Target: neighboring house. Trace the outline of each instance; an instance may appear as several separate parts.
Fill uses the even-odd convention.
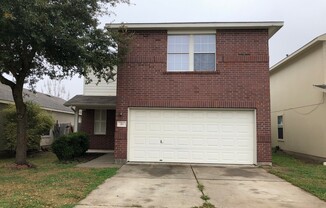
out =
[[[270,70],[271,101],[272,135],[273,146],[277,146],[286,151],[303,154],[309,156],[314,156],[322,159],[326,159],[326,105],[325,101],[326,85],[326,33],[316,38],[275,65]]]
[[[31,101],[38,104],[44,110],[51,115],[55,122],[62,123],[69,123],[74,124],[74,116],[75,114],[73,110],[69,107],[64,106],[65,100],[60,98],[41,93],[34,93],[26,89],[23,90],[24,96],[24,101]],[[0,111],[5,108],[6,108],[8,104],[14,104],[14,102],[11,90],[9,86],[0,83]],[[0,112],[0,150],[3,150],[4,141],[2,138],[1,134],[3,131],[3,123],[4,121]]]
[[[100,83],[99,87],[94,84],[84,86],[84,95],[77,96],[68,101],[65,105],[83,109],[83,116],[81,130],[90,134],[93,141],[93,147],[110,149],[114,151],[116,162],[132,161],[137,162],[171,162],[194,163],[247,164],[271,164],[270,106],[269,87],[269,60],[268,41],[282,26],[283,22],[248,22],[216,23],[164,23],[126,24],[128,30],[133,36],[128,53],[123,64],[117,68],[117,85]],[[118,29],[120,25],[114,24],[107,26]]]

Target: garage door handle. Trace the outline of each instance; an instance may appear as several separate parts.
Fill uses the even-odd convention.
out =
[[[161,139],[160,141],[161,145],[163,142]]]

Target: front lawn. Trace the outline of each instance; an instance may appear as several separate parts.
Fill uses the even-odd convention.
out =
[[[282,152],[273,153],[273,167],[266,169],[271,173],[301,188],[323,200],[326,201],[326,167],[321,164],[314,163],[301,160],[297,159]]]
[[[104,182],[104,180],[112,176],[116,173],[117,169],[113,168],[98,169],[80,168],[75,167],[76,163],[63,164],[59,163],[55,155],[49,152],[35,154],[29,157],[29,162],[37,166],[34,168],[19,170],[8,168],[8,165],[13,163],[14,159],[0,159],[0,207],[4,208],[15,207],[63,207],[65,208],[72,207],[100,184]]]

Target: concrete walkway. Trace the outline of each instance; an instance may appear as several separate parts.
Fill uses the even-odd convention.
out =
[[[115,164],[114,161],[114,154],[112,153],[108,153],[104,155],[87,162],[86,163],[78,164],[77,167],[95,168],[119,168],[123,165],[121,164]]]
[[[183,165],[161,165],[157,164],[147,165],[132,165],[128,164],[121,167],[115,176],[107,180],[76,206],[77,208],[96,207],[172,207],[188,208],[202,205],[204,201],[200,198],[202,194],[197,187],[198,183],[204,184],[204,193],[210,197],[210,202],[218,208],[231,208],[235,207],[248,208],[305,208],[309,207],[320,208],[326,207],[326,203],[306,192],[275,176],[268,173],[263,169],[255,167],[231,166],[215,167]]]

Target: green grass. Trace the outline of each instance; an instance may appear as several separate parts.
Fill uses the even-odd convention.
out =
[[[326,167],[321,164],[314,163],[301,160],[297,159],[282,152],[273,153],[273,167],[266,169],[271,173],[280,177],[296,186],[301,188],[323,200],[326,201]]]
[[[14,159],[0,159],[0,207],[4,208],[15,207],[58,207],[67,208],[72,207],[86,196],[106,179],[115,175],[117,168],[90,169],[88,168],[78,168],[74,166],[78,163],[74,162],[66,164],[59,163],[55,155],[49,151],[45,153],[40,153],[29,157],[29,162],[37,166],[36,168],[17,170],[8,168],[7,166],[13,163]]]

